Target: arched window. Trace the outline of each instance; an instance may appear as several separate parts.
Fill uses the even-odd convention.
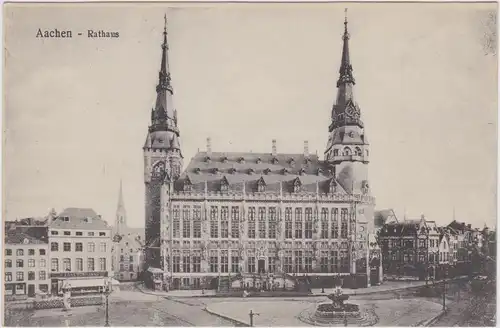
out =
[[[362,150],[358,147],[356,147],[355,150],[355,155],[357,156],[361,156],[362,154]]]
[[[349,147],[345,147],[343,150],[343,156],[350,156],[352,153],[351,149]]]
[[[334,149],[333,154],[334,156],[338,156],[339,151],[337,150],[339,149]]]

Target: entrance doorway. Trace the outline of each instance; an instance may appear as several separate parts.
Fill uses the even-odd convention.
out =
[[[28,287],[28,296],[30,297],[34,297],[35,295],[35,285],[31,284],[29,284]]]
[[[265,260],[263,259],[259,259],[258,262],[258,273],[264,273],[265,271]]]
[[[56,279],[52,279],[51,282],[51,294],[53,295],[57,295],[58,293],[58,280]]]

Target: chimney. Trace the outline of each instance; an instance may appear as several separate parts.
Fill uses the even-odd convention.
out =
[[[212,152],[211,147],[211,139],[209,136],[206,141],[207,141],[206,150],[208,156],[210,156]]]
[[[471,224],[468,224],[467,226],[470,230],[471,228]]]
[[[309,157],[309,145],[307,140],[305,141],[304,142],[304,155],[306,158]]]
[[[273,139],[272,142],[272,156],[276,156],[277,155],[276,140],[277,139]]]

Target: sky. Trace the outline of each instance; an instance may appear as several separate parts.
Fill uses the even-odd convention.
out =
[[[309,150],[322,156],[327,142],[331,108],[335,99],[342,44],[344,8],[348,8],[351,60],[356,81],[355,98],[359,105],[370,145],[370,184],[378,209],[393,208],[399,217],[419,218],[421,214],[444,225],[455,219],[480,227],[496,225],[497,89],[497,57],[485,52],[484,43],[488,14],[496,10],[496,4],[449,3],[435,4],[204,4],[138,4],[5,4],[4,147],[4,217],[9,220],[31,216],[44,216],[54,207],[58,212],[67,207],[92,207],[110,223],[114,222],[121,178],[129,226],[144,226],[143,146],[154,100],[160,62],[164,12],[168,15],[170,63],[185,166],[197,150],[206,150],[206,138],[210,136],[213,151],[240,151],[271,152],[271,139],[276,139],[278,152],[302,153],[304,140],[309,140]],[[42,39],[34,37],[39,29],[73,30],[73,39]],[[88,29],[120,32],[117,39],[90,39],[86,37]]]

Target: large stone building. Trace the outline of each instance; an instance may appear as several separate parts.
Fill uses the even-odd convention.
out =
[[[306,141],[303,152],[294,154],[279,153],[274,139],[269,153],[225,152],[213,152],[208,139],[206,151],[198,152],[183,171],[183,157],[168,58],[167,30],[165,26],[156,102],[151,112],[151,121],[144,146],[144,173],[146,208],[146,263],[157,284],[165,283],[172,288],[200,287],[208,279],[237,274],[241,276],[263,273],[286,276],[292,274],[319,277],[339,274],[364,281],[364,285],[378,282],[381,270],[379,255],[370,251],[369,233],[374,230],[374,198],[371,194],[368,180],[369,144],[354,95],[355,82],[349,54],[349,37],[346,19],[336,99],[331,112],[331,123],[328,127],[329,137],[323,160],[309,152]]]
[[[112,277],[111,264],[111,248],[112,244],[111,227],[91,208],[67,208],[48,223],[50,249],[49,247],[51,290],[51,294],[59,294],[65,285],[70,286],[73,293],[99,291],[104,285],[108,277]]]
[[[5,232],[4,257],[4,288],[6,296],[19,297],[33,297],[37,294],[48,294],[50,285],[48,264],[49,254],[47,226],[23,225],[14,227]]]

